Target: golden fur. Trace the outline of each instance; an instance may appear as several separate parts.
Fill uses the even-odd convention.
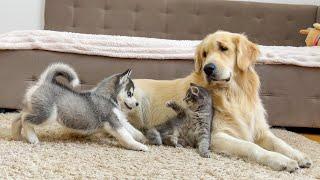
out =
[[[244,35],[221,31],[208,35],[197,48],[195,56],[195,70],[188,76],[184,78],[173,80],[160,80],[140,79],[134,80],[137,87],[137,97],[141,102],[140,110],[136,111],[130,115],[129,119],[136,125],[142,127],[151,127],[166,121],[169,117],[174,115],[173,111],[165,106],[165,102],[169,100],[181,101],[185,94],[191,82],[204,87],[211,91],[216,110],[213,122],[212,147],[213,151],[245,157],[271,167],[276,170],[281,170],[294,171],[299,167],[309,167],[312,161],[305,155],[294,149],[278,138],[273,135],[269,129],[265,116],[265,111],[259,95],[260,83],[259,78],[254,68],[254,64],[259,54],[259,51],[256,45],[248,40]],[[213,81],[207,78],[203,68],[210,63],[215,64],[216,68],[216,79]]]

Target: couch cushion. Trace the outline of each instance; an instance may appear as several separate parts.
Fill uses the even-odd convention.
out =
[[[309,27],[315,22],[317,14],[318,6],[304,5],[292,5],[244,2],[197,0],[109,0],[46,0],[45,17],[45,29],[50,30],[78,32],[85,33],[109,34],[139,36],[163,38],[176,39],[202,39],[205,35],[213,32],[219,29],[240,33],[244,32],[255,42],[266,45],[292,45],[299,46],[304,45],[304,37],[298,33],[299,29]]]

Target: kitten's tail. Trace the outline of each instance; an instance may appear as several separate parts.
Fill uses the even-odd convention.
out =
[[[162,141],[161,136],[159,132],[159,131],[154,128],[150,129],[149,129],[146,134],[146,136],[148,140],[149,144],[156,145],[162,145]]]
[[[47,69],[42,73],[38,82],[39,84],[43,84],[45,82],[51,82],[56,81],[56,77],[58,76],[62,76],[65,78],[71,83],[72,87],[75,87],[79,85],[80,83],[80,81],[77,74],[73,68],[66,64],[60,63],[54,63],[47,67]]]

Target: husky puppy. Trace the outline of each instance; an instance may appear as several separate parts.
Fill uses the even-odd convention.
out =
[[[125,113],[139,105],[133,95],[135,88],[134,84],[130,78],[131,70],[125,72],[120,74],[116,74],[104,79],[96,87],[89,91],[78,91],[73,88],[79,84],[79,79],[76,73],[69,65],[58,63],[49,66],[42,74],[38,82],[33,86],[27,90],[23,103],[23,107],[19,117],[12,123],[12,134],[15,139],[19,139],[23,136],[30,143],[35,144],[39,142],[38,138],[34,130],[34,126],[38,126],[50,121],[55,120],[60,124],[75,131],[88,134],[103,130],[109,133],[117,139],[121,145],[128,149],[147,151],[147,146],[141,143],[145,141],[144,135],[138,130],[133,127],[127,120]],[[56,80],[57,76],[62,76],[68,80],[73,87],[69,87]]]
[[[163,144],[178,147],[183,147],[187,146],[198,147],[199,154],[203,157],[209,158],[210,156],[209,145],[210,147],[211,130],[211,126],[213,118],[213,109],[211,97],[206,89],[191,83],[189,88],[183,101],[187,103],[187,108],[185,108],[173,101],[168,101],[165,106],[172,108],[177,114],[177,116],[154,128],[147,131],[146,135],[148,139],[150,144],[159,145]]]

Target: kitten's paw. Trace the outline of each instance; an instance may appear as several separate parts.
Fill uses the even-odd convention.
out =
[[[147,139],[147,143],[153,145],[162,145],[162,141],[160,133],[155,129],[151,129],[147,131],[146,135]]]
[[[175,147],[178,148],[183,148],[184,146],[178,143]]]
[[[176,105],[176,102],[172,100],[168,101],[166,103],[167,108],[168,107],[172,107]]]
[[[201,155],[200,156],[204,158],[210,158],[211,157],[211,153],[209,152],[203,152],[199,154]]]

